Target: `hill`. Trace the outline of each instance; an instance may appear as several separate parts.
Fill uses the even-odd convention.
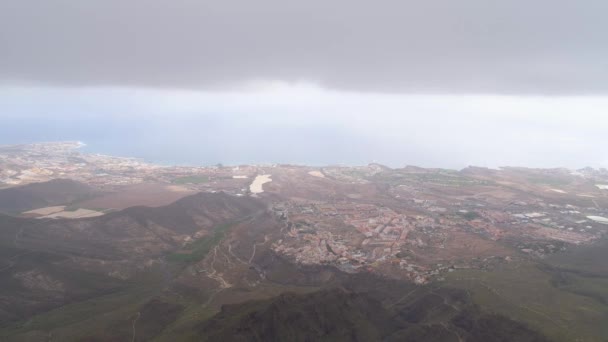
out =
[[[501,316],[483,314],[474,306],[462,298],[458,292],[442,290],[438,293],[422,290],[405,305],[388,308],[375,298],[373,291],[360,293],[348,291],[342,288],[334,288],[303,295],[287,293],[272,299],[236,305],[227,305],[213,318],[199,326],[200,341],[384,341],[516,341],[543,342],[548,340],[520,323],[511,320]]]
[[[0,212],[9,213],[17,213],[38,208],[52,206],[69,204],[76,201],[92,197],[95,191],[87,185],[72,180],[64,179],[55,179],[47,182],[27,184],[27,185],[4,189],[0,189]]]
[[[265,209],[265,205],[255,199],[234,197],[221,193],[200,193],[183,199],[170,205],[156,208],[136,207],[94,218],[70,220],[30,219],[0,215],[0,286],[3,290],[0,296],[0,321],[5,322],[23,318],[72,302],[120,291],[143,284],[147,286],[151,276],[156,287],[165,285],[170,272],[164,260],[166,255],[181,248],[190,241],[209,235],[216,226],[241,219]]]

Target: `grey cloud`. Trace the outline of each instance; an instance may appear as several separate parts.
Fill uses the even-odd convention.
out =
[[[392,1],[322,0],[293,1],[281,0],[237,1],[173,0],[0,0],[0,81],[6,84],[35,83],[75,86],[117,85],[171,88],[217,89],[252,80],[310,81],[329,88],[382,92],[548,94],[608,94],[608,0],[459,0]]]

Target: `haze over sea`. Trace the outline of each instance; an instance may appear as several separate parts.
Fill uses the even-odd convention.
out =
[[[140,158],[154,163],[190,165],[290,163],[320,166],[331,164],[361,165],[376,162],[395,167],[410,165],[461,169],[469,165],[493,167],[510,166],[582,168],[586,166],[608,167],[608,155],[606,151],[608,123],[601,108],[608,108],[608,99],[604,97],[554,97],[467,95],[409,95],[339,92],[308,84],[277,84],[269,83],[233,91],[210,92],[151,90],[124,88],[90,88],[0,87],[0,144],[76,140],[86,142],[88,152]]]
[[[87,145],[80,151],[120,156],[142,158],[147,161],[167,165],[192,165],[196,166],[213,165],[220,163],[227,165],[250,164],[262,164],[278,162],[314,165],[343,164],[363,165],[372,161],[373,151],[346,132],[338,133],[327,127],[269,127],[262,125],[231,123],[221,120],[213,120],[211,116],[181,120],[160,120],[124,117],[118,122],[113,118],[101,116],[82,120],[72,117],[64,117],[14,118],[4,119],[0,128],[0,144],[15,144],[54,141],[81,141]],[[334,153],[324,153],[325,148],[333,149]]]

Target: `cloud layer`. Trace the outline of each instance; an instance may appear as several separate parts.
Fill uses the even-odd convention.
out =
[[[514,0],[504,1],[470,0],[383,1],[323,0],[292,1],[284,0],[235,1],[175,0],[107,0],[73,1],[2,0],[0,4],[0,82],[11,85],[28,83],[77,86],[122,86],[205,89],[224,89],[259,80],[304,81],[335,89],[380,92],[521,94],[608,94],[608,22],[604,19],[608,10],[608,0]]]

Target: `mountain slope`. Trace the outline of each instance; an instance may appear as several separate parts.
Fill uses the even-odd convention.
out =
[[[347,292],[339,289],[333,289],[300,296],[292,293],[283,294],[269,301],[248,303],[240,305],[225,306],[215,318],[201,325],[199,329],[202,341],[224,340],[229,341],[371,341],[378,340],[382,335],[384,330],[392,330],[390,317],[378,302],[366,296]]]
[[[0,215],[0,286],[3,290],[0,294],[0,321],[8,321],[28,317],[33,314],[72,302],[120,290],[133,285],[135,280],[144,277],[151,272],[154,277],[168,277],[163,256],[180,248],[185,244],[211,232],[215,226],[241,219],[265,209],[265,204],[250,198],[239,198],[220,193],[213,194],[203,193],[187,197],[168,206],[155,208],[137,207],[94,218],[69,220],[31,219]]]
[[[94,190],[84,184],[75,181],[64,179],[56,179],[46,182],[36,183],[10,188],[0,190],[0,212],[11,213],[16,213],[38,208],[67,204],[93,196]]]
[[[443,307],[443,300],[436,302],[437,297],[432,294],[422,294],[414,296],[413,304],[391,309],[384,306],[371,294],[351,292],[343,289],[336,288],[303,295],[287,293],[269,300],[224,306],[221,312],[210,320],[201,324],[198,329],[200,341],[325,341],[406,341],[410,342],[423,341],[518,341],[541,342],[547,341],[544,337],[519,323],[500,316],[482,314],[470,303],[466,304],[461,311],[451,313]]]

